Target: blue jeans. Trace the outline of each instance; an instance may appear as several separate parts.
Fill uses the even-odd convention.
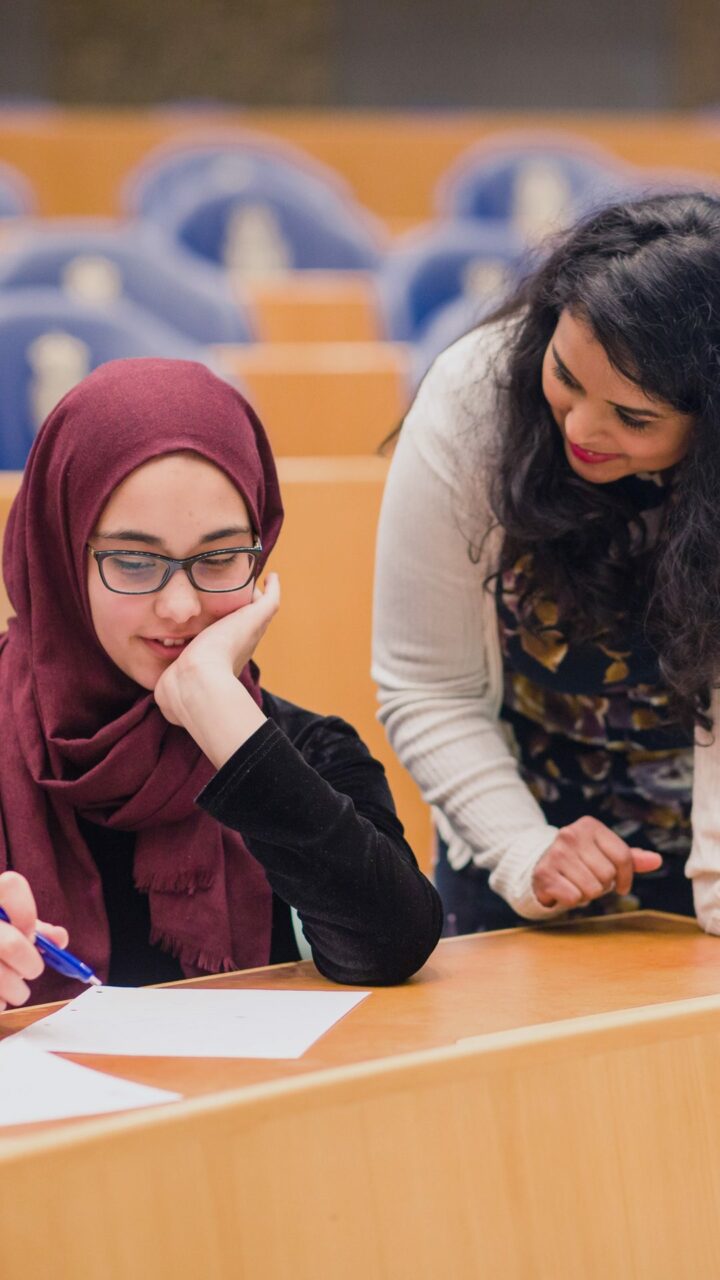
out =
[[[447,847],[438,836],[434,880],[443,903],[445,920],[443,936],[498,930],[528,924],[527,920],[517,914],[502,897],[489,887],[489,872],[470,864],[459,870],[454,870],[447,861]],[[641,907],[694,916],[691,882],[684,876],[684,858],[667,854],[659,871],[634,877],[632,892],[639,900]],[[592,905],[587,911],[592,915]]]

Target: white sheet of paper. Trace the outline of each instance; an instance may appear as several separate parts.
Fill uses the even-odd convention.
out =
[[[301,1056],[318,1038],[371,993],[367,992],[320,992],[211,989],[169,989],[98,987],[89,989],[66,1006],[17,1034],[16,1039],[42,1049],[63,1052],[119,1055],[266,1058],[296,1058]]]
[[[17,1036],[0,1042],[0,1126],[11,1125],[120,1111],[178,1100],[182,1095],[113,1077],[19,1043]]]

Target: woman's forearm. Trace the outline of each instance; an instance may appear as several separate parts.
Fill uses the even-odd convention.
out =
[[[424,963],[439,938],[443,915],[436,892],[419,870],[402,836],[402,829],[391,808],[380,766],[359,754],[354,766],[344,769],[345,783],[356,795],[337,792],[303,758],[271,719],[207,786],[197,802],[223,824],[240,831],[279,897],[298,911],[317,966],[327,976],[338,982],[385,984],[404,981]],[[364,805],[375,819],[358,811]]]
[[[216,768],[220,769],[266,720],[264,713],[237,678],[229,671],[190,671],[183,676],[178,688],[179,698],[176,708],[183,726]]]

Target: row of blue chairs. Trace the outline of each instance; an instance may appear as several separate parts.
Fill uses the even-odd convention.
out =
[[[328,212],[343,226],[342,216],[355,207],[357,240],[354,250],[362,255],[376,253],[384,238],[379,222],[358,208],[351,188],[342,177],[301,150],[279,140],[246,132],[230,131],[210,137],[170,142],[151,152],[127,178],[120,197],[124,214],[147,217],[165,224],[182,221],[185,200],[201,191],[222,193],[223,188],[237,197],[244,191],[249,201],[302,200],[323,222]],[[592,202],[636,182],[636,170],[586,140],[562,132],[506,131],[483,140],[461,155],[437,183],[434,212],[441,217],[466,217],[512,223],[518,231],[535,235],[538,219],[571,218]],[[27,181],[6,166],[0,169],[0,215],[33,213],[33,200]]]
[[[54,289],[69,297],[101,307],[124,298],[196,343],[244,343],[253,340],[252,326],[245,310],[233,292],[228,273],[204,261],[173,241],[154,224],[142,221],[115,225],[94,220],[50,220],[26,223],[0,244],[0,296],[12,290]]]
[[[208,146],[170,147],[146,161],[128,182],[123,197],[131,218],[121,224],[86,220],[17,222],[0,243],[0,370],[4,392],[0,410],[0,467],[22,466],[39,419],[71,383],[107,359],[128,355],[169,355],[208,360],[208,345],[253,341],[253,319],[236,286],[249,276],[313,267],[371,271],[377,294],[380,332],[387,338],[412,344],[414,381],[418,381],[436,354],[490,311],[523,274],[541,231],[592,203],[638,187],[638,174],[601,165],[599,156],[564,149],[558,163],[549,150],[516,146],[512,157],[484,146],[482,182],[478,180],[478,157],[466,157],[444,183],[445,209],[459,208],[463,215],[415,230],[388,245],[377,222],[357,208],[344,181],[310,161],[301,161],[281,146],[243,146],[225,141]],[[20,183],[13,188],[18,199],[28,198]],[[525,170],[516,166],[523,151]]]
[[[256,340],[252,316],[233,272],[197,257],[154,225],[142,220],[113,228],[94,222],[47,222],[28,225],[0,246],[0,293],[34,287],[58,289],[67,296],[102,305],[123,296],[195,341],[203,343],[241,343]],[[438,310],[461,294],[480,299],[494,296],[521,273],[528,252],[510,230],[466,220],[434,224],[405,236],[372,273],[378,307],[378,331],[390,341],[417,342]]]
[[[190,359],[205,362],[222,374],[222,367],[213,347],[197,342],[124,296],[102,304],[68,296],[59,290],[30,285],[24,288],[0,290],[0,383],[4,389],[0,402],[0,469],[22,468],[36,431],[48,411],[69,388],[96,367],[110,359],[147,356]],[[462,295],[438,310],[420,341],[411,348],[410,387],[417,385],[437,354],[484,317],[493,304],[492,297],[482,300]]]
[[[52,224],[29,230],[6,249],[0,269],[0,287],[63,286],[70,275],[78,288],[126,296],[201,343],[252,339],[252,320],[239,304],[237,284],[251,277],[312,268],[371,271],[377,284],[381,331],[392,341],[422,342],[439,309],[465,293],[473,302],[495,295],[502,276],[512,282],[524,270],[525,255],[550,227],[558,227],[580,211],[615,195],[651,186],[650,177],[588,148],[559,143],[557,136],[485,144],[460,159],[440,186],[442,219],[389,243],[378,222],[357,206],[347,185],[334,173],[280,144],[223,141],[208,145],[170,145],[149,157],[127,181],[122,198],[130,220],[116,226]],[[667,185],[668,175],[652,180]]]

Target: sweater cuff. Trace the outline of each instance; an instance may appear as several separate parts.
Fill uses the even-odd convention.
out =
[[[502,896],[518,914],[529,920],[549,919],[564,914],[568,908],[559,905],[549,907],[543,906],[536,897],[532,887],[532,878],[535,865],[553,842],[559,829],[549,824],[524,833],[511,844],[492,872],[489,883],[491,888]]]
[[[716,873],[699,872],[690,876],[692,882],[694,903],[696,915],[701,928],[706,932],[715,935],[720,935],[720,904],[718,892],[718,877]]]

